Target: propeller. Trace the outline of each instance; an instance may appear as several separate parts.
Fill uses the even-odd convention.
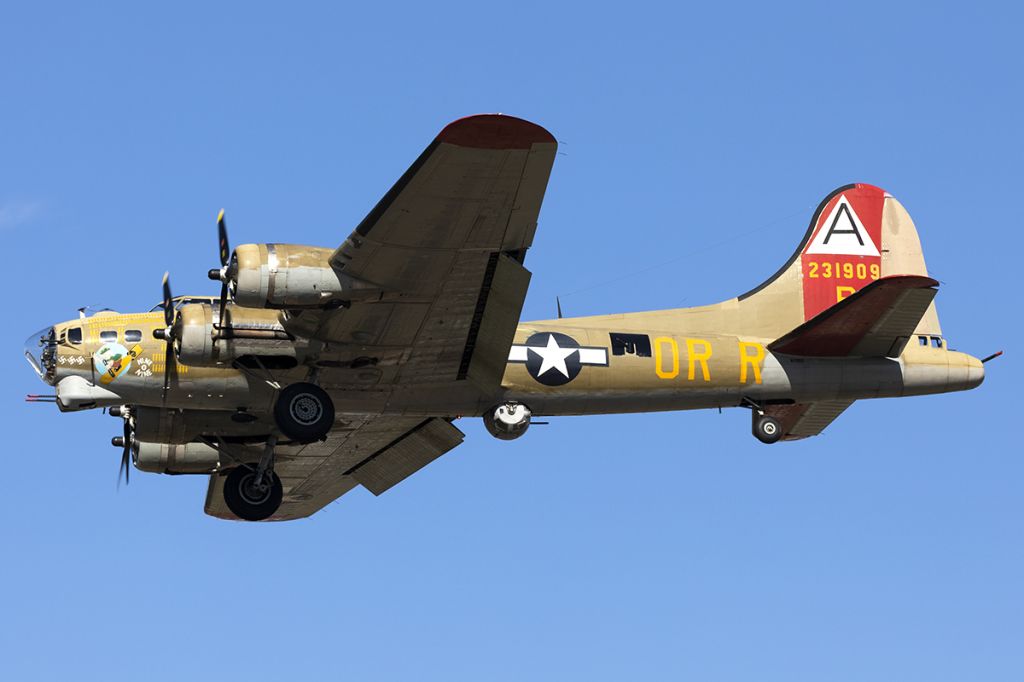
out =
[[[122,459],[119,466],[118,479],[118,487],[120,483],[121,470],[124,474],[124,478],[126,486],[129,484],[130,458],[131,454],[132,434],[132,428],[128,417],[124,419]]]
[[[219,303],[219,310],[218,325],[224,326],[226,306],[231,278],[231,253],[226,229],[225,212],[222,208],[218,214],[217,220],[218,234],[218,244],[220,265],[220,269],[211,269],[208,273],[209,280],[218,280],[222,283]]]
[[[133,440],[133,429],[131,421],[131,413],[127,406],[117,408],[111,408],[110,413],[113,416],[121,416],[123,419],[123,435],[120,437],[114,437],[111,441],[112,445],[122,448],[122,455],[118,473],[117,483],[119,489],[120,485],[122,471],[123,471],[126,487],[129,483],[129,478],[131,451]]]
[[[162,282],[162,290],[163,298],[162,305],[164,314],[165,328],[153,330],[155,337],[166,341],[166,348],[164,370],[163,395],[165,398],[170,386],[170,377],[171,367],[175,365],[174,342],[174,326],[176,314],[173,304],[173,299],[169,281],[169,273],[165,272]]]
[[[165,323],[168,330],[172,327],[174,320],[174,313],[171,289],[169,283],[169,272],[165,272],[162,281],[163,306]]]

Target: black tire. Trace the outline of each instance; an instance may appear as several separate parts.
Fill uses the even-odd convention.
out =
[[[252,485],[256,475],[256,471],[245,467],[239,467],[229,472],[224,485],[224,499],[230,510],[241,519],[249,521],[259,521],[269,518],[279,509],[283,496],[283,488],[279,477],[271,471],[264,475],[270,478],[270,484],[263,490],[256,490]]]
[[[783,430],[779,421],[771,416],[763,415],[759,415],[755,413],[753,420],[753,434],[761,443],[771,444],[780,440],[783,435]]]
[[[334,405],[329,395],[321,388],[311,383],[299,382],[285,387],[280,393],[274,406],[274,418],[279,429],[287,438],[300,443],[310,443],[319,440],[327,435],[334,423],[335,417]]]

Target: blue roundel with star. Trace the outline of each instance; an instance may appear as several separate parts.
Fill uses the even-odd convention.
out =
[[[529,374],[539,383],[549,386],[560,386],[568,383],[577,377],[584,365],[608,366],[607,349],[603,348],[583,347],[572,337],[558,332],[537,332],[527,338],[525,344],[512,344],[509,355],[509,362],[524,363]]]

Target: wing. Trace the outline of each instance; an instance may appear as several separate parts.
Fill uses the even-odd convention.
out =
[[[768,347],[773,352],[803,356],[832,357],[856,356],[865,357],[898,357],[936,295],[938,282],[928,277],[912,275],[901,275],[883,278],[872,283],[771,343]]]
[[[279,511],[269,520],[291,520],[309,516],[360,484],[377,496],[463,442],[464,434],[447,420],[436,418],[384,417],[361,415],[340,422],[325,441],[307,445],[279,447],[275,453],[275,471],[282,480],[284,495]],[[219,518],[238,520],[228,508],[223,497],[223,476],[214,473],[210,478],[205,506],[206,513]]]
[[[460,119],[445,128],[332,255],[330,263],[363,293],[345,309],[295,311],[289,323],[305,335],[328,342],[339,388],[346,383],[345,370],[358,366],[373,366],[362,375],[376,388],[430,386],[430,391],[408,391],[407,402],[429,405],[443,394],[450,404],[470,410],[498,389],[531,274],[522,265],[534,236],[537,220],[557,146],[551,134],[533,123],[502,115],[484,115]]]
[[[855,401],[844,400],[831,400],[789,405],[773,405],[765,407],[765,412],[779,420],[783,430],[783,440],[796,440],[820,434],[833,421]]]
[[[323,342],[318,367],[320,385],[330,392],[340,414],[359,413],[340,422],[325,442],[277,449],[274,466],[284,485],[284,500],[274,520],[307,517],[359,484],[378,495],[462,442],[463,434],[445,418],[392,415],[478,413],[488,406],[499,386],[531,276],[522,264],[532,241],[557,145],[550,133],[535,124],[507,116],[485,115],[460,119],[445,128],[332,255],[331,264],[360,292],[346,308],[290,311],[285,324],[296,334]],[[205,511],[217,517],[234,518],[223,500],[223,478],[214,475],[210,481]]]

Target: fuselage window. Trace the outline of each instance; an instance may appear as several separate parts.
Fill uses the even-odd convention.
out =
[[[931,337],[931,343],[932,347],[937,348],[943,348],[943,342],[941,337],[936,337]]]
[[[612,349],[612,354],[616,356],[625,355],[635,355],[639,357],[651,357],[651,344],[650,337],[645,334],[621,333],[611,332],[610,337]]]
[[[67,334],[68,341],[72,344],[78,345],[82,343],[82,329],[79,327],[75,327],[68,329]]]
[[[124,336],[126,343],[136,343],[141,341],[142,337],[142,332],[139,330],[126,330]]]
[[[102,331],[100,334],[100,340],[105,343],[116,342],[117,340],[117,331]]]

